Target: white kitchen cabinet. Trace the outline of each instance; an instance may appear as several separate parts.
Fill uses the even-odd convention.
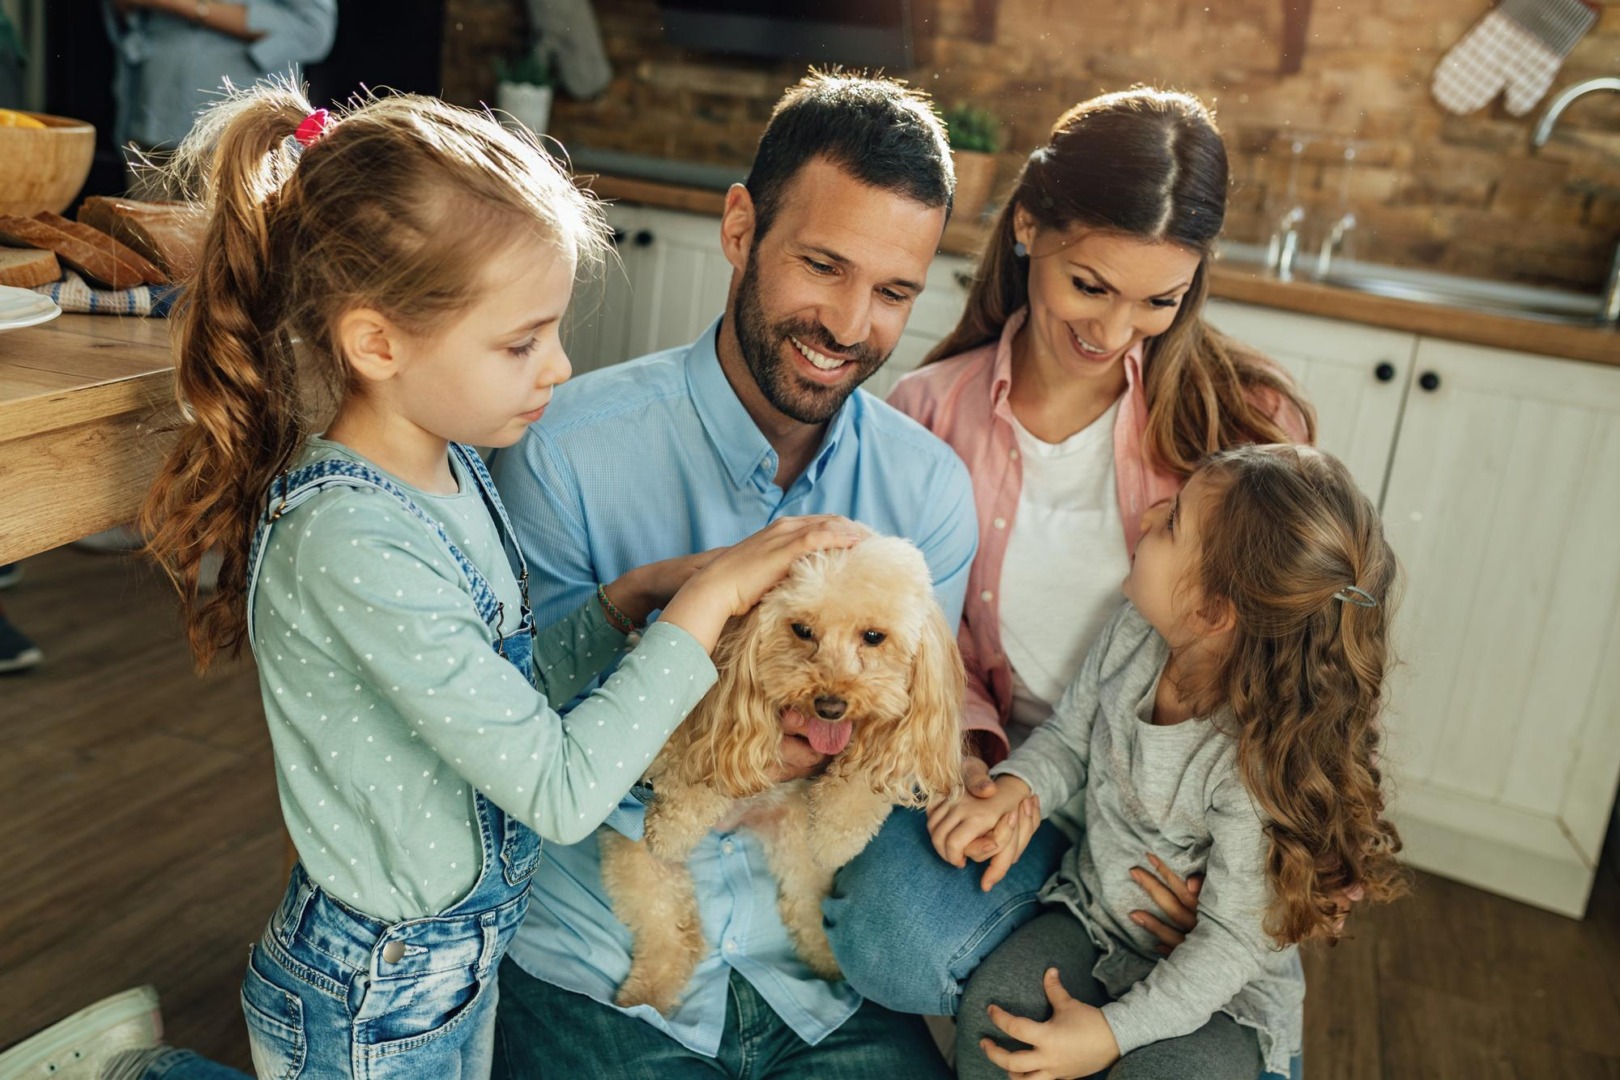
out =
[[[1427,339],[1419,343],[1382,511],[1387,533],[1405,569],[1406,595],[1398,615],[1400,668],[1392,687],[1389,762],[1396,781],[1396,814],[1412,864],[1576,917],[1583,914],[1620,775],[1620,446],[1620,369]]]
[[[1289,370],[1317,411],[1317,445],[1343,460],[1367,495],[1377,503],[1382,495],[1418,338],[1413,334],[1220,300],[1210,300],[1206,307],[1208,321],[1223,332],[1257,349]]]
[[[602,276],[581,282],[564,331],[565,344],[575,371],[580,373],[693,341],[724,308],[732,268],[719,250],[719,222],[716,217],[636,207],[611,207],[607,214],[614,229],[616,258],[610,258]]]

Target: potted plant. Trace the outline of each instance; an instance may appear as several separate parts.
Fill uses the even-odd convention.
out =
[[[554,76],[546,54],[538,47],[515,58],[503,58],[497,62],[497,108],[539,135],[546,133],[553,97]]]
[[[977,224],[990,197],[996,170],[996,153],[1000,148],[1000,125],[994,114],[983,107],[960,104],[945,111],[943,116],[953,157],[957,182],[954,203],[954,217]]]

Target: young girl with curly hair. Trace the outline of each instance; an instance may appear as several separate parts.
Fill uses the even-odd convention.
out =
[[[1127,601],[1111,619],[1051,717],[993,771],[996,792],[930,811],[930,834],[940,856],[954,863],[1007,812],[1027,816],[1012,841],[1015,860],[1041,817],[1083,796],[1087,831],[1043,888],[1044,912],[1013,933],[971,976],[958,1017],[958,1076],[1083,1077],[1111,1067],[1110,1080],[1195,1076],[1209,1080],[1251,1080],[1263,1070],[1283,1073],[1300,1043],[1300,942],[1339,936],[1346,896],[1387,901],[1402,891],[1398,835],[1386,818],[1377,758],[1395,561],[1374,508],[1339,461],[1307,446],[1238,447],[1209,457],[1177,496],[1148,510],[1124,590]],[[1203,873],[1196,925],[1171,952],[1144,926],[1137,887],[1126,873],[1146,852],[1181,878]]]

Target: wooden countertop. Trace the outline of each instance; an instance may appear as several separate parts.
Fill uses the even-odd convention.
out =
[[[65,314],[40,326],[0,333],[0,565],[133,519],[177,424],[168,319]]]
[[[1225,299],[1416,333],[1437,338],[1620,366],[1620,334],[1613,330],[1510,317],[1445,306],[1371,295],[1339,287],[1303,282],[1284,282],[1235,267],[1217,263],[1211,275],[1211,295]],[[599,176],[591,183],[600,198],[718,216],[724,206],[722,193],[621,177]],[[940,247],[945,253],[976,256],[985,238],[985,229],[969,223],[953,222],[947,227]]]

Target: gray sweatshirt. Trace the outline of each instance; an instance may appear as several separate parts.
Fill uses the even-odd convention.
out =
[[[1198,1030],[1217,1010],[1258,1031],[1266,1071],[1287,1074],[1290,1057],[1300,1048],[1304,981],[1296,947],[1278,948],[1262,927],[1269,896],[1265,872],[1267,846],[1262,819],[1240,779],[1236,742],[1204,717],[1165,727],[1152,724],[1155,691],[1170,652],[1164,640],[1129,602],[1109,622],[1054,712],[1009,758],[991,772],[1021,777],[1040,797],[1043,816],[1083,796],[1087,831],[1043,889],[1043,900],[1064,905],[1079,918],[1103,953],[1092,973],[1116,1000],[1102,1008],[1122,1052]],[[1133,866],[1148,866],[1144,853],[1151,851],[1181,876],[1204,872],[1196,927],[1168,959],[1155,953],[1156,938],[1130,921],[1129,912],[1153,906],[1128,873]]]

